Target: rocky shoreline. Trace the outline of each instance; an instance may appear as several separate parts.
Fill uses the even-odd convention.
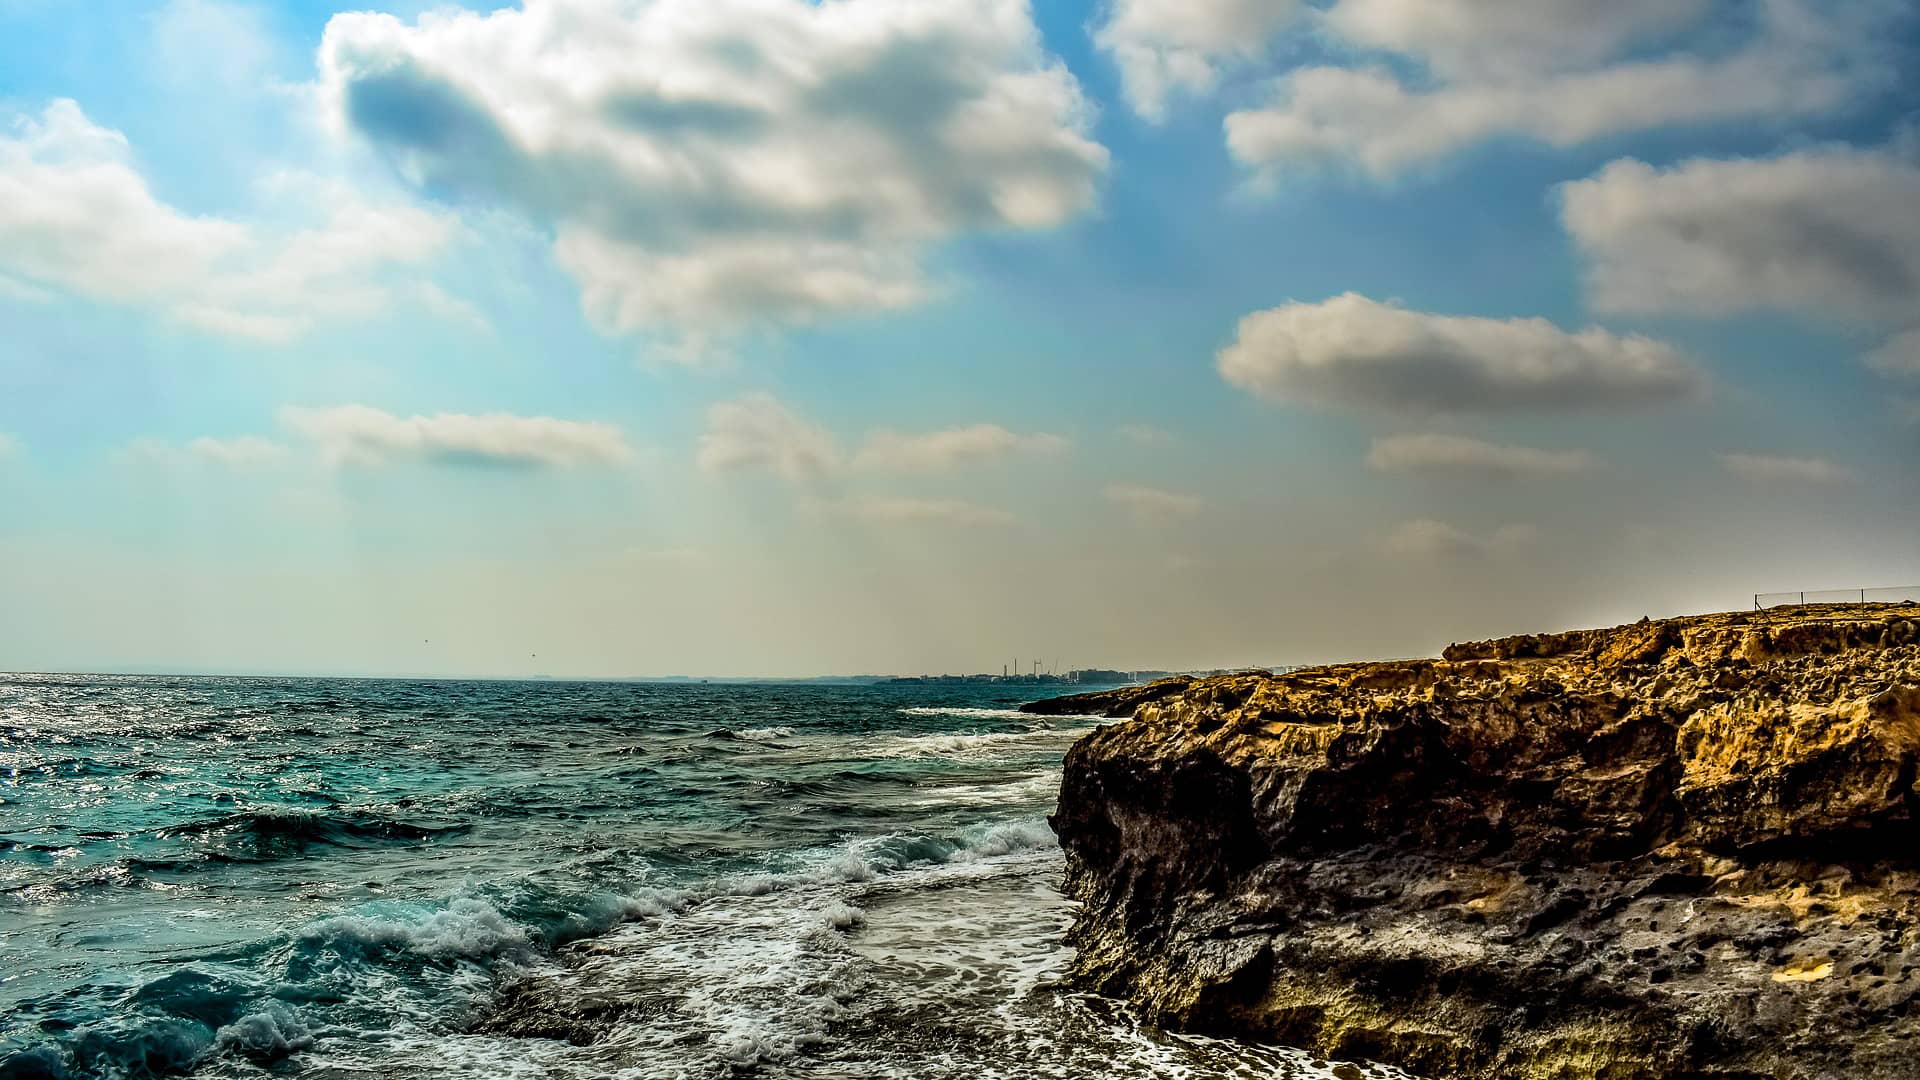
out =
[[[1910,606],[1816,606],[1693,617],[1452,646],[1441,658],[1173,681],[1033,705],[1033,710],[1130,716],[1087,735],[1068,755],[1054,826],[1068,855],[1067,889],[1083,905],[1071,933],[1079,980],[1174,1027],[1288,1043],[1334,1059],[1377,1059],[1437,1080],[1621,1080],[1639,1078],[1920,1078],[1920,609]]]

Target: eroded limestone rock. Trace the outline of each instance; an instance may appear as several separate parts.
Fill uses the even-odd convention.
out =
[[[1920,1078],[1920,615],[1913,606],[1846,605],[1707,616],[1452,646],[1441,660],[1335,666],[1280,675],[1232,675],[1050,703],[1054,711],[1130,711],[1132,718],[1094,731],[1070,751],[1055,826],[1069,855],[1068,889],[1085,904],[1073,931],[1080,978],[1177,1026],[1290,1042],[1332,1058],[1385,1060],[1438,1079],[1607,1080],[1635,1077]]]

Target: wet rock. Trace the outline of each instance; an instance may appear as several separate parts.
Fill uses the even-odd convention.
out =
[[[1033,708],[1130,716],[1091,733],[1069,752],[1055,827],[1069,856],[1068,889],[1083,904],[1073,929],[1078,978],[1172,1026],[1291,1043],[1332,1059],[1372,1058],[1446,1080],[1614,1080],[1633,1077],[1920,1078],[1920,651],[1911,608],[1841,605],[1698,617],[1451,646],[1444,658],[1163,682]]]

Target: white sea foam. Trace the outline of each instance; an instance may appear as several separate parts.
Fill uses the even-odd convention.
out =
[[[445,907],[436,909],[413,906],[330,917],[310,924],[295,934],[298,943],[364,951],[400,949],[434,959],[486,959],[530,956],[534,942],[527,929],[512,921],[485,900],[463,896],[450,901]]]
[[[897,711],[904,715],[930,717],[951,717],[981,719],[1010,719],[1030,722],[1038,719],[1037,715],[1024,713],[1017,709],[977,707],[941,706],[904,706]]]
[[[1065,714],[1049,715],[1023,712],[1019,709],[953,706],[905,706],[897,710],[904,715],[930,717],[949,717],[979,719],[1016,720],[1034,724],[1089,722],[1110,719],[1098,714]]]
[[[964,760],[1004,757],[1017,754],[1064,754],[1079,732],[1043,729],[1030,731],[892,736],[875,740],[860,750],[862,755],[871,758],[923,758],[936,757]]]
[[[807,863],[782,874],[744,875],[697,891],[653,898],[661,913],[615,929],[536,974],[560,1000],[634,1003],[584,1046],[560,1040],[441,1034],[408,1025],[379,1043],[378,1060],[340,1058],[321,1046],[306,1060],[381,1080],[431,1073],[487,1080],[590,1080],[720,1080],[747,1072],[772,1080],[828,1076],[946,1080],[1075,1080],[1118,1075],[1213,1080],[1330,1080],[1332,1068],[1295,1051],[1157,1033],[1135,1022],[1124,1009],[1070,992],[1062,984],[1073,954],[1061,941],[1073,908],[1054,888],[1061,857],[1043,823],[984,822],[937,845],[911,837],[871,837],[815,852]],[[1369,1066],[1364,1075],[1375,1080],[1404,1075]]]
[[[216,1044],[223,1048],[232,1049],[255,1059],[277,1059],[293,1052],[311,1047],[315,1036],[297,1012],[287,1006],[275,1005],[265,1010],[245,1015],[218,1030],[215,1037]]]

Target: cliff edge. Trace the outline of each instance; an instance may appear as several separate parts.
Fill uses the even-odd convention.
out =
[[[1383,1060],[1436,1080],[1623,1080],[1627,1078],[1918,1078],[1920,1067],[1920,608],[1842,605],[1688,617],[1601,630],[1453,645],[1442,658],[1219,677],[1134,689],[1138,700],[1058,701],[1054,710],[1133,712],[1083,738],[1068,754],[1055,828],[1068,855],[1067,890],[1083,904],[1072,930],[1078,978],[1100,992],[1129,998],[1166,1025],[1288,1043],[1334,1058]]]

